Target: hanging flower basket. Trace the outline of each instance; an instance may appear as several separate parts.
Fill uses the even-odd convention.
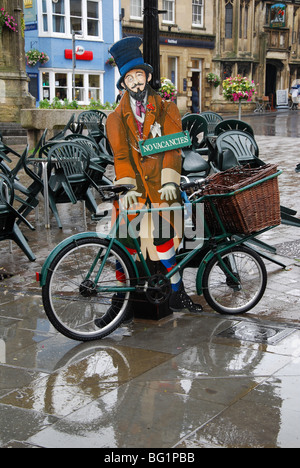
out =
[[[0,11],[0,35],[2,32],[3,28],[7,28],[14,32],[18,33],[17,24],[15,18],[7,13],[4,9],[5,8],[1,8]]]
[[[113,57],[111,57],[106,61],[106,65],[108,65],[112,67],[115,67],[116,65],[116,63]]]
[[[216,88],[221,84],[221,78],[217,75],[213,73],[209,73],[206,78],[207,78],[207,82],[211,84]]]
[[[41,65],[43,65],[49,61],[49,58],[47,54],[43,52],[41,52],[36,49],[32,49],[32,50],[27,51],[25,55],[27,60],[27,64],[32,67],[34,67],[39,61]]]
[[[172,81],[164,77],[162,78],[161,79],[161,86],[158,92],[162,98],[163,100],[174,101],[176,100],[178,91],[172,82]]]
[[[226,100],[238,103],[238,102],[242,100],[246,100],[247,102],[251,102],[253,98],[257,93],[255,84],[253,80],[251,82],[248,78],[238,75],[234,78],[230,77],[223,81],[223,95]]]
[[[239,104],[239,113],[238,117],[241,121],[241,110],[242,102],[252,102],[253,97],[257,94],[256,86],[253,80],[251,81],[247,78],[240,75],[235,76],[237,77],[230,77],[223,81],[223,95],[226,100]]]

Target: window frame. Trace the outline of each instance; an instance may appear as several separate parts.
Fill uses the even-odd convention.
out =
[[[51,103],[56,96],[57,88],[66,89],[66,93],[68,101],[72,101],[72,85],[73,71],[69,69],[48,68],[50,69],[39,69],[39,84],[40,82],[39,90],[42,101],[44,98],[44,90],[49,92],[49,96],[48,99]],[[75,72],[76,75],[83,75],[83,86],[75,86],[75,90],[77,89],[82,90],[84,101],[77,101],[79,105],[87,105],[92,101],[89,98],[89,90],[96,90],[100,100],[103,104],[104,94],[104,72],[102,71],[81,70],[77,69]],[[56,83],[55,79],[58,75],[66,75],[66,86],[61,86]],[[90,87],[90,76],[99,76],[99,87]],[[49,80],[43,87],[43,73],[48,75]]]
[[[233,6],[231,2],[232,1],[228,1],[225,6],[225,18],[224,23],[225,21],[225,39],[227,39],[231,40],[233,37],[233,26],[234,22],[233,18],[234,14],[233,10]],[[231,15],[231,19],[229,16],[229,9],[230,11]],[[228,32],[230,32],[230,35],[228,35]]]
[[[204,26],[204,0],[192,0],[192,27],[196,27],[201,28]],[[200,16],[201,18],[200,22],[194,22],[194,18]],[[197,10],[200,9],[201,13],[199,14]]]
[[[130,0],[130,19],[133,20],[143,20],[144,1],[145,0]],[[133,11],[134,9],[139,10],[137,9],[141,8],[141,16],[133,14]],[[133,2],[140,2],[140,6],[136,4],[134,5],[133,6]]]
[[[172,25],[170,24],[175,24],[176,14],[175,15],[176,7],[176,0],[163,0],[163,10],[167,10],[168,12],[167,14],[163,14],[163,17],[162,22],[165,24]],[[170,20],[165,17],[170,14],[172,15],[172,19]],[[167,6],[172,5],[172,7],[170,10]],[[164,3],[167,2],[167,5]]]
[[[82,29],[82,35],[78,39],[101,42],[103,42],[103,0],[81,0],[82,4],[82,15],[81,19]],[[39,36],[42,37],[65,38],[70,39],[72,38],[71,15],[70,4],[70,0],[64,0],[65,4],[65,10],[64,15],[65,32],[54,32],[53,23],[54,14],[52,5],[56,5],[50,0],[38,0],[38,20]],[[98,36],[88,35],[88,23],[91,19],[88,15],[88,2],[93,2],[98,4],[98,20],[94,19],[98,22]],[[46,23],[48,31],[43,30]],[[44,7],[44,6],[46,6],[46,12]]]

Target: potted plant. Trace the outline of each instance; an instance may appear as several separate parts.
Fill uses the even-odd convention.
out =
[[[235,77],[229,77],[223,81],[223,95],[226,100],[239,104],[239,120],[241,120],[241,105],[243,101],[251,102],[253,98],[257,93],[255,84],[253,80],[250,80],[246,77],[242,77],[240,74]]]
[[[161,79],[161,86],[158,92],[162,98],[164,100],[175,101],[177,97],[177,90],[172,81],[164,77],[162,78]]]
[[[41,52],[36,49],[31,49],[25,53],[25,55],[27,59],[27,64],[32,67],[33,67],[39,62],[43,65],[49,61],[49,58],[47,54],[43,52]]]
[[[14,32],[18,32],[17,28],[17,24],[16,21],[13,16],[9,15],[4,9],[5,8],[1,8],[0,11],[0,35],[1,35],[3,27],[7,27],[9,29]]]
[[[217,75],[213,73],[209,73],[206,78],[207,78],[207,82],[211,84],[216,88],[221,84],[221,78]]]
[[[109,57],[111,58],[108,58],[106,62],[105,61],[106,65],[112,66],[110,67],[115,67],[116,65],[115,61],[113,57]]]

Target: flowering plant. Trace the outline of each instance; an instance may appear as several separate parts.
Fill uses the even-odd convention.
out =
[[[162,78],[161,79],[161,86],[159,90],[158,91],[163,100],[168,100],[175,101],[177,96],[177,90],[172,81],[164,77]]]
[[[221,78],[217,75],[213,73],[209,73],[206,78],[208,82],[213,84],[216,89],[221,83]]]
[[[251,82],[248,78],[237,75],[235,78],[230,77],[223,81],[223,95],[227,101],[239,102],[242,100],[247,100],[247,102],[251,102],[253,96],[257,94],[256,86],[253,80]]]
[[[10,29],[14,32],[18,32],[17,28],[17,24],[15,19],[14,17],[9,15],[4,9],[5,8],[1,8],[0,11],[0,34],[2,30],[4,26],[5,26]]]
[[[109,57],[111,58],[108,58],[106,62],[105,61],[106,65],[110,65],[111,67],[115,67],[116,65],[116,63],[113,57]]]
[[[43,65],[49,61],[49,58],[47,54],[43,52],[41,52],[36,49],[32,49],[27,52],[26,53],[25,55],[27,59],[27,64],[32,67],[33,67],[39,62]]]

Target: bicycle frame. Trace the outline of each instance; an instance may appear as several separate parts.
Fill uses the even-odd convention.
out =
[[[226,231],[212,200],[217,197],[228,197],[233,195],[237,192],[230,192],[232,193],[217,195],[205,195],[190,203],[193,204],[203,203],[206,199],[210,203],[222,232],[216,236],[212,236],[208,226],[203,216],[204,231],[205,237],[201,239],[204,243],[200,244],[190,251],[177,255],[177,263],[175,267],[165,275],[167,279],[171,279],[176,273],[184,270],[188,265],[199,253],[209,247],[208,251],[204,256],[199,264],[196,279],[196,284],[197,294],[201,295],[203,291],[202,284],[203,275],[207,264],[214,256],[218,257],[221,267],[229,276],[234,282],[238,283],[238,279],[223,261],[221,257],[224,253],[237,246],[250,241],[256,237],[274,228],[276,226],[271,226],[257,232],[247,235],[237,235]],[[133,233],[128,216],[128,215],[149,213],[177,210],[183,210],[185,206],[178,206],[171,208],[151,208],[132,210],[121,210],[108,236],[96,232],[78,234],[67,239],[57,246],[48,257],[39,276],[41,286],[45,285],[47,272],[53,259],[61,249],[73,242],[87,237],[104,238],[110,241],[107,249],[95,278],[95,284],[99,280],[106,261],[114,244],[118,245],[127,256],[133,267],[136,277],[137,285],[141,277],[134,260],[130,254],[120,241],[115,237],[121,224],[122,220],[126,221],[129,233]],[[132,239],[144,273],[143,279],[151,277],[151,273],[142,252],[138,241],[136,237],[132,235]],[[97,292],[133,292],[137,290],[137,286],[127,286],[105,286],[96,287]],[[104,249],[100,249],[85,279],[88,280],[96,267]],[[239,191],[247,189],[252,186],[279,175],[281,171],[260,181],[245,187]]]

